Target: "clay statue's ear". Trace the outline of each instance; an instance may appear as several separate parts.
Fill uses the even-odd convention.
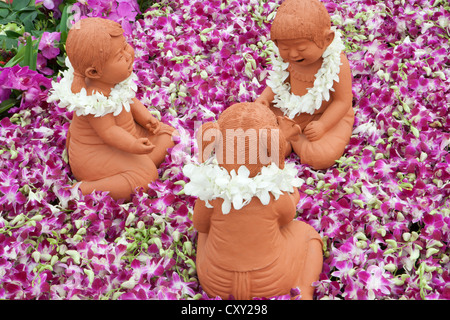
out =
[[[197,132],[197,136],[196,136],[198,147],[198,153],[199,151],[198,159],[201,163],[207,160],[211,155],[215,148],[217,148],[222,141],[220,128],[217,122],[207,122],[202,125]]]
[[[94,67],[88,67],[85,72],[85,76],[88,78],[95,79],[100,78],[101,75],[100,74]]]
[[[335,32],[332,30],[327,30],[325,33],[325,47],[327,47],[331,44],[334,39],[335,35]]]

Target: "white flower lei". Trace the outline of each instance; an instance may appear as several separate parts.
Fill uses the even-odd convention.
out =
[[[333,41],[328,47],[322,55],[324,59],[321,67],[315,75],[314,87],[309,89],[305,95],[300,96],[290,93],[290,83],[284,83],[290,72],[286,71],[290,63],[284,63],[279,54],[278,48],[274,45],[275,55],[272,55],[273,71],[269,71],[269,76],[267,83],[271,88],[275,95],[274,102],[274,106],[280,108],[286,116],[292,119],[297,115],[301,113],[305,113],[312,114],[321,107],[323,99],[328,102],[330,95],[329,90],[334,91],[333,86],[334,81],[339,82],[339,73],[341,62],[340,55],[345,47],[342,42],[339,32],[335,29],[335,36]]]
[[[66,64],[69,70],[63,71],[63,76],[59,82],[52,81],[52,85],[47,102],[52,102],[59,101],[58,105],[62,108],[66,108],[70,111],[74,111],[79,116],[83,116],[92,114],[98,117],[111,113],[116,117],[124,109],[129,113],[130,107],[136,94],[137,88],[135,81],[137,77],[134,73],[111,89],[110,95],[106,98],[102,93],[96,92],[88,96],[85,87],[79,93],[73,94],[71,88],[74,75],[74,70],[68,58],[67,57]]]
[[[295,187],[300,187],[304,181],[296,176],[298,172],[295,168],[294,164],[286,163],[284,169],[280,169],[275,163],[262,168],[261,172],[254,177],[249,177],[249,170],[243,165],[239,167],[237,173],[233,169],[229,175],[227,170],[219,166],[216,159],[200,164],[195,164],[191,163],[184,166],[183,171],[184,175],[190,179],[190,182],[186,183],[184,187],[185,194],[195,196],[206,202],[207,207],[211,207],[208,201],[218,198],[224,199],[222,206],[222,210],[223,214],[229,214],[232,204],[235,210],[239,210],[250,202],[254,196],[258,197],[263,205],[267,205],[270,200],[270,192],[277,199],[285,192],[293,192]]]

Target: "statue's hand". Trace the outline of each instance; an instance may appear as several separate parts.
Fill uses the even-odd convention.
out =
[[[148,120],[148,124],[147,122],[146,127],[150,132],[150,133],[154,134],[154,135],[158,133],[161,127],[161,123],[155,117],[151,116]]]
[[[137,139],[136,139],[132,146],[132,149],[133,153],[139,154],[143,154],[150,153],[155,147],[156,146],[152,144],[149,139],[145,138],[139,138]]]

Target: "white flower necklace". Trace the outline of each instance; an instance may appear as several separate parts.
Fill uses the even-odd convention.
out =
[[[286,163],[284,169],[280,169],[275,163],[265,167],[254,177],[249,177],[249,170],[243,165],[239,167],[237,173],[233,169],[230,174],[226,169],[219,166],[216,159],[200,164],[195,164],[191,163],[184,166],[183,170],[183,174],[190,179],[190,182],[186,183],[184,187],[185,194],[195,196],[206,202],[207,207],[211,207],[208,201],[218,198],[224,199],[222,206],[222,210],[223,214],[229,214],[232,204],[235,210],[239,210],[250,202],[254,196],[258,197],[263,205],[267,205],[270,201],[270,192],[277,199],[285,192],[293,192],[295,187],[300,187],[304,181],[296,176],[298,172],[292,163]]]
[[[335,35],[334,40],[328,47],[323,54],[323,62],[321,67],[315,75],[314,87],[309,89],[305,95],[301,96],[296,95],[290,92],[291,87],[289,83],[284,83],[289,75],[287,69],[290,64],[282,61],[278,49],[275,45],[275,55],[272,55],[273,70],[269,72],[269,77],[266,84],[270,86],[275,95],[274,102],[274,106],[280,108],[286,116],[292,119],[299,114],[304,113],[312,114],[321,107],[323,100],[328,101],[330,97],[329,91],[334,91],[333,86],[334,81],[339,82],[339,73],[341,62],[340,55],[345,47],[342,42],[339,32],[334,27]]]
[[[63,71],[63,76],[59,82],[52,81],[52,87],[47,102],[52,102],[59,101],[58,105],[62,108],[67,108],[67,110],[76,112],[77,116],[94,115],[100,117],[110,113],[116,116],[124,109],[129,113],[130,107],[136,94],[137,88],[136,82],[137,77],[133,72],[129,77],[112,88],[108,98],[101,93],[95,92],[91,95],[87,95],[85,87],[78,93],[73,94],[71,88],[74,76],[74,70],[68,58],[66,58],[67,71]]]

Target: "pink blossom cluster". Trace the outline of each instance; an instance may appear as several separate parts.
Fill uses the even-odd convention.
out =
[[[3,69],[0,78],[2,101],[11,89],[23,92],[22,104],[0,121],[0,299],[210,299],[202,289],[196,274],[196,233],[191,220],[195,198],[184,195],[182,166],[195,155],[194,123],[213,120],[232,103],[254,100],[264,87],[270,68],[270,24],[280,1],[161,0],[147,9],[138,20],[124,13],[109,17],[128,24],[127,38],[136,51],[135,70],[139,79],[138,97],[153,112],[182,133],[179,141],[159,169],[160,179],[152,183],[147,194],[138,189],[130,203],[117,202],[100,192],[84,196],[71,189],[73,179],[65,152],[65,137],[72,114],[45,100],[50,80],[37,72],[18,67]],[[354,133],[343,157],[328,170],[313,170],[293,155],[286,161],[294,162],[303,181],[297,219],[311,224],[324,239],[324,267],[316,286],[316,299],[450,299],[450,228],[450,134],[449,7],[446,1],[434,0],[340,1],[324,0],[334,25],[341,31],[352,70],[355,119]],[[101,16],[112,12],[103,1],[77,2],[85,15]],[[264,298],[289,299],[290,295]]]
[[[37,61],[37,69],[41,74],[48,75],[53,75],[54,71],[47,65],[50,63],[55,63],[56,59],[60,54],[59,44],[60,44],[60,32],[44,32],[39,42],[38,48]]]

